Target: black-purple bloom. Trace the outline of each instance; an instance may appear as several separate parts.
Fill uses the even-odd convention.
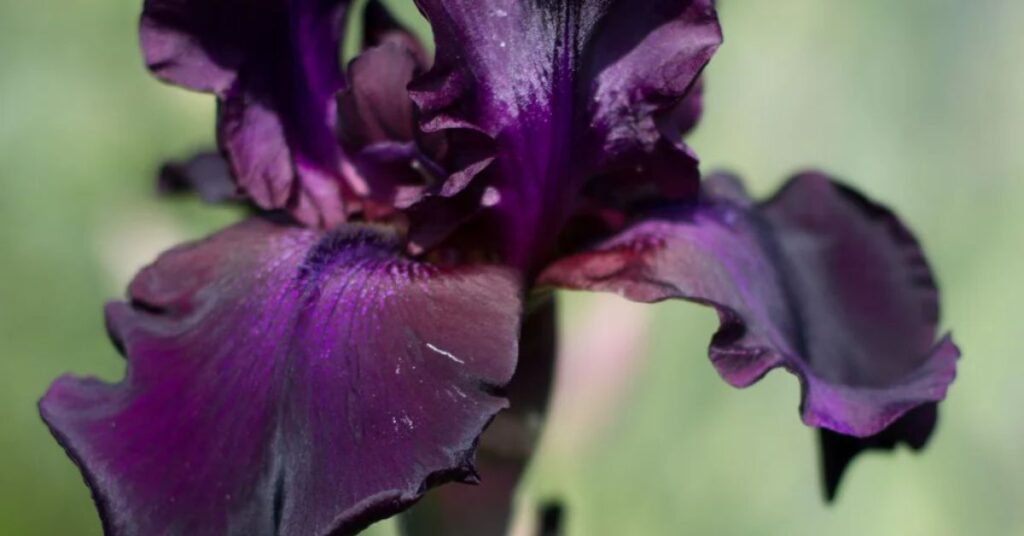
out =
[[[696,157],[681,141],[700,116],[701,71],[722,40],[712,0],[417,0],[438,41],[435,60],[375,2],[368,7],[365,50],[343,71],[337,54],[349,4],[346,0],[146,0],[140,37],[147,64],[161,79],[218,96],[218,137],[226,168],[210,155],[164,173],[165,188],[195,188],[212,201],[243,195],[256,214],[208,238],[167,251],[132,280],[127,299],[105,309],[110,337],[128,360],[126,378],[118,385],[67,376],[56,381],[39,404],[43,417],[84,473],[110,534],[347,534],[411,506],[430,488],[449,481],[474,482],[474,452],[487,425],[507,406],[543,408],[553,350],[552,288],[605,290],[642,302],[679,298],[715,307],[722,321],[709,349],[712,362],[727,382],[743,388],[780,366],[801,380],[803,422],[822,429],[831,490],[849,459],[864,448],[923,444],[934,423],[934,408],[953,379],[958,351],[948,337],[937,337],[938,294],[918,243],[891,212],[817,172],[798,175],[768,202],[754,203],[731,176],[700,180]]]

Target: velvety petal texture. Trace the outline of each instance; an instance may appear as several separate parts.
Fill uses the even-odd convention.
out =
[[[516,363],[521,290],[516,276],[506,269],[486,266],[441,268],[403,259],[396,238],[374,227],[352,226],[324,234],[253,219],[224,230],[208,239],[171,250],[139,274],[129,288],[129,302],[111,304],[107,310],[108,328],[129,362],[126,378],[118,384],[68,377],[57,380],[39,404],[45,421],[82,469],[98,501],[109,534],[284,535],[348,534],[406,507],[431,486],[450,480],[473,481],[473,449],[484,427],[507,403],[496,391],[510,380]]]
[[[540,277],[541,284],[616,292],[636,301],[652,302],[677,297],[716,307],[722,324],[709,346],[711,360],[725,380],[738,387],[748,386],[774,367],[784,367],[799,377],[803,390],[801,412],[806,424],[861,438],[877,434],[911,409],[944,398],[960,352],[947,336],[937,340],[938,293],[919,244],[892,213],[822,175],[808,172],[793,179],[774,197],[763,204],[752,204],[734,178],[712,178],[701,201],[655,212],[594,249],[557,262]]]
[[[304,224],[328,226],[344,221],[345,161],[335,140],[335,94],[345,86],[340,66],[339,45],[349,0],[145,0],[140,29],[141,46],[147,65],[160,79],[188,88],[218,95],[218,138],[240,187],[263,209],[287,209]]]
[[[430,186],[440,183],[447,176],[440,162],[447,150],[446,137],[443,133],[425,134],[419,127],[414,106],[406,87],[429,67],[428,54],[416,36],[396,20],[377,0],[368,3],[365,12],[364,51],[348,65],[349,86],[339,96],[339,138],[345,152],[349,155],[361,186],[360,193],[368,199],[363,209],[370,219],[379,219],[398,209],[403,209],[418,201]]]
[[[550,292],[531,297],[524,317],[520,338],[518,367],[506,390],[510,405],[509,409],[500,413],[481,437],[476,465],[481,480],[477,486],[450,485],[431,490],[423,499],[400,517],[402,536],[473,536],[506,534],[510,529],[516,492],[532,456],[541,432],[553,383],[557,333],[555,300]]]
[[[351,62],[348,71],[351,84],[338,98],[340,119],[339,136],[363,185],[361,193],[384,207],[405,207],[420,198],[425,188],[442,180],[445,174],[435,160],[444,151],[443,134],[424,135],[416,124],[414,107],[406,88],[409,83],[422,69],[413,51],[399,41],[387,41],[375,47],[366,50]]]
[[[421,68],[412,52],[401,44],[388,42],[366,50],[351,62],[349,68],[350,87],[340,96],[340,133],[348,145],[359,146],[391,141],[413,141],[415,132],[414,128],[413,105],[405,88]]]
[[[485,225],[492,225],[499,236],[500,255],[514,265],[528,266],[548,252],[586,180],[595,175],[625,175],[627,180],[662,180],[679,185],[671,190],[692,192],[696,183],[696,161],[678,140],[667,140],[657,126],[659,116],[670,113],[686,93],[722,39],[711,0],[654,0],[641,3],[623,0],[578,0],[559,2],[544,0],[417,0],[434,30],[437,52],[433,70],[412,85],[412,97],[420,107],[425,131],[450,130],[466,161],[462,171],[452,174],[438,192],[443,198],[464,193],[489,200],[468,206],[487,209]],[[672,177],[645,167],[645,156],[663,152],[655,161],[675,160]],[[474,135],[493,142],[473,145]],[[470,182],[485,184],[466,189]],[[477,148],[474,158],[467,149]]]
[[[703,83],[699,79],[687,92],[683,99],[669,111],[659,116],[656,122],[661,135],[648,151],[633,151],[629,156],[621,158],[617,168],[590,178],[583,189],[584,201],[573,214],[573,218],[583,217],[592,220],[595,211],[625,214],[638,205],[670,199],[684,199],[696,197],[699,187],[696,155],[683,143],[683,138],[697,126],[703,110]]]

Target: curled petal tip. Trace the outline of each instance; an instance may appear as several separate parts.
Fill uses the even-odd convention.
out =
[[[782,367],[799,376],[802,389],[801,417],[809,425],[859,437],[876,435],[914,407],[941,400],[954,376],[958,350],[948,336],[937,341],[938,291],[919,244],[892,212],[817,172],[798,175],[767,203],[751,204],[731,180],[715,179],[704,192],[700,202],[656,211],[600,245],[557,262],[542,273],[539,281],[551,285],[618,292],[634,300],[651,302],[676,297],[715,307],[722,323],[712,340],[709,355],[724,380],[740,388],[752,384],[773,368]]]

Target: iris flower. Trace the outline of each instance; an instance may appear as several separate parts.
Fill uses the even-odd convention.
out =
[[[350,6],[348,0],[145,0],[140,39],[146,63],[160,80],[217,96],[217,136],[226,167],[211,156],[165,174],[165,186],[192,185],[207,199],[243,197],[254,209],[249,217],[205,239],[169,250],[133,278],[124,301],[112,302],[105,311],[109,335],[128,363],[120,384],[67,376],[57,379],[40,402],[41,415],[90,485],[105,529],[109,534],[348,534],[405,509],[444,482],[477,482],[476,453],[512,451],[512,488],[531,444],[528,415],[543,411],[553,355],[552,289],[606,290],[640,302],[683,299],[715,308],[722,323],[710,342],[710,360],[727,383],[744,388],[780,366],[799,378],[802,422],[821,429],[830,491],[850,458],[862,449],[924,444],[935,422],[935,406],[953,379],[958,351],[948,336],[938,337],[938,291],[917,241],[890,211],[818,172],[800,173],[767,201],[753,201],[728,174],[700,178],[696,156],[681,140],[701,114],[701,72],[722,40],[713,0],[416,0],[435,33],[435,58],[375,1],[366,9],[364,51],[342,70],[339,52]]]

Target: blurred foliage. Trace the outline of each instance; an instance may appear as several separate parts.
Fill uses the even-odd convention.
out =
[[[643,356],[642,374],[597,441],[570,453],[546,448],[532,468],[520,502],[565,498],[570,535],[634,534],[959,535],[1024,533],[1024,420],[1016,411],[1024,405],[1022,345],[1017,317],[1024,297],[1018,274],[1024,273],[1024,181],[1024,4],[1018,0],[721,0],[726,44],[707,70],[706,118],[692,140],[707,169],[726,167],[744,173],[756,193],[766,194],[797,168],[824,167],[893,207],[919,232],[943,285],[945,318],[966,353],[932,444],[922,457],[868,455],[853,465],[835,506],[825,507],[820,497],[815,435],[798,422],[796,380],[780,371],[745,392],[721,383],[703,356],[715,320],[709,311],[684,304],[657,305],[651,350]],[[146,74],[137,51],[135,29],[141,0],[38,2],[0,0],[0,378],[0,534],[97,534],[101,531],[86,487],[36,415],[35,402],[52,379],[65,371],[118,379],[124,366],[106,340],[100,313],[102,302],[118,295],[133,271],[175,242],[202,235],[237,216],[228,210],[154,199],[153,174],[160,161],[212,144],[213,99],[161,85]],[[570,323],[589,298],[572,294],[564,321]],[[410,2],[395,1],[409,20],[417,15]]]

